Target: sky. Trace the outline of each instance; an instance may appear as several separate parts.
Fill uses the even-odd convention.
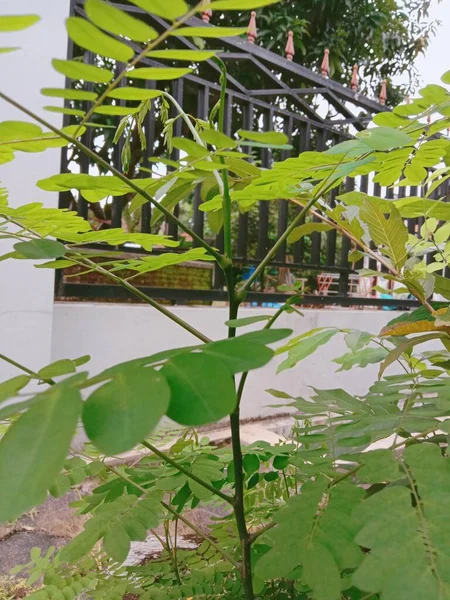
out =
[[[431,41],[425,55],[420,55],[416,62],[419,73],[424,84],[440,83],[440,78],[443,73],[450,69],[450,0],[443,0],[439,3],[435,0],[433,0],[430,15],[432,18],[440,20],[442,23],[438,29],[436,35]]]

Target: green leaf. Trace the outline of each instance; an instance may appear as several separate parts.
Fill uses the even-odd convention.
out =
[[[292,570],[303,565],[302,579],[313,589],[312,597],[316,600],[339,600],[341,596],[341,571],[357,567],[362,558],[362,553],[353,538],[357,530],[358,523],[352,516],[352,511],[360,503],[364,491],[345,482],[329,489],[325,477],[318,476],[316,481],[308,482],[303,485],[301,494],[290,498],[285,507],[275,513],[274,518],[276,526],[264,535],[264,541],[271,548],[255,565],[256,574],[267,580],[288,577]]]
[[[206,354],[196,353],[176,356],[170,359],[161,369],[162,375],[166,378],[171,390],[171,397],[167,416],[180,424],[189,426],[196,425],[202,425],[216,421],[230,414],[236,406],[236,393],[234,383],[230,369],[221,361]]]
[[[82,117],[86,114],[84,110],[72,108],[63,107],[55,106],[44,106],[44,109],[50,112],[51,112],[68,115],[73,116],[77,116]]]
[[[76,365],[74,361],[69,359],[61,359],[39,370],[38,374],[41,379],[52,379],[52,378],[76,372]]]
[[[243,458],[243,466],[244,470],[247,475],[251,475],[259,470],[260,462],[259,457],[255,454],[246,454]]]
[[[76,426],[82,403],[79,391],[65,383],[54,386],[36,397],[37,402],[10,427],[0,442],[0,480],[2,484],[0,490],[0,522],[16,518],[24,512],[41,503],[45,500],[49,488],[62,468]]]
[[[152,58],[193,62],[199,62],[211,59],[219,52],[215,50],[189,50],[185,49],[181,50],[167,49],[162,50],[154,50],[147,53],[146,56]]]
[[[207,38],[212,38],[231,37],[241,35],[247,33],[247,28],[219,27],[180,27],[170,35],[177,36]]]
[[[324,232],[332,230],[333,228],[332,226],[325,223],[308,222],[295,228],[291,232],[288,237],[288,243],[294,243],[301,239],[301,238],[314,232]]]
[[[117,454],[130,450],[148,435],[166,412],[169,405],[170,390],[163,375],[151,368],[125,371],[116,375],[114,379],[93,392],[84,405],[83,412],[83,423],[87,434],[91,441],[103,452],[110,455]]]
[[[163,80],[171,80],[178,79],[192,72],[192,69],[188,68],[166,67],[139,67],[127,72],[127,77],[133,79],[143,79],[156,81]]]
[[[85,5],[85,10],[89,18],[94,24],[103,29],[118,36],[122,36],[138,42],[145,42],[155,39],[158,35],[156,31],[142,20],[134,18],[129,14],[101,0],[86,0]]]
[[[78,90],[70,88],[42,88],[41,93],[45,96],[63,98],[67,99],[80,100],[95,101],[97,97],[97,93],[83,90]]]
[[[403,353],[409,352],[412,348],[418,344],[427,342],[436,339],[441,339],[450,341],[449,335],[443,332],[435,332],[408,339],[403,343],[399,345],[390,352],[383,362],[380,367],[378,376],[381,378],[386,368],[402,356]]]
[[[276,4],[282,0],[213,0],[210,8],[213,11],[221,10],[225,11],[230,10],[249,10],[266,6]]]
[[[0,402],[2,402],[17,395],[19,391],[25,387],[30,381],[30,377],[26,375],[19,375],[1,383],[0,384]]]
[[[19,50],[21,48],[19,47],[0,47],[0,54],[4,54]]]
[[[280,364],[277,370],[277,374],[287,369],[294,367],[297,363],[311,355],[314,352],[322,345],[326,343],[339,332],[337,329],[328,329],[313,335],[309,332],[298,337],[288,343],[289,348],[288,353],[288,358]],[[276,353],[281,353],[285,349],[279,348]]]
[[[198,132],[202,140],[207,143],[215,146],[218,148],[234,148],[237,146],[237,142],[228,136],[216,130],[209,129]]]
[[[14,245],[14,249],[21,254],[24,258],[31,259],[36,259],[59,258],[63,256],[68,252],[64,245],[57,241],[46,239],[37,239],[24,242],[19,242]]]
[[[446,84],[450,84],[450,70],[442,74],[441,81]]]
[[[125,116],[137,113],[140,107],[131,107],[115,105],[104,105],[96,108],[94,112],[98,114],[110,115],[121,116]]]
[[[105,535],[103,542],[104,549],[111,558],[120,564],[125,561],[130,550],[130,540],[122,524],[118,523]]]
[[[133,49],[123,43],[118,41],[104,33],[91,23],[80,17],[69,17],[66,21],[66,27],[69,37],[79,46],[96,54],[123,62],[128,62],[134,55]]]
[[[184,0],[170,0],[170,3],[166,0],[131,0],[132,3],[148,12],[170,20],[174,20],[182,16],[188,12],[189,8]]]
[[[273,351],[262,344],[246,340],[244,335],[238,337],[207,344],[201,347],[202,352],[217,359],[226,364],[233,374],[247,371],[259,368],[268,363],[273,357]]]
[[[401,269],[405,264],[407,257],[406,245],[408,241],[408,231],[397,209],[392,205],[388,218],[385,218],[383,211],[372,203],[365,200],[360,211],[360,218],[368,225],[370,234],[374,242],[384,254],[390,258],[397,269]]]
[[[2,15],[0,18],[0,32],[7,32],[23,30],[33,25],[37,22],[40,21],[40,17],[37,15]]]
[[[129,100],[134,100],[141,101],[155,98],[161,96],[162,92],[159,90],[154,90],[141,88],[129,87],[124,87],[122,88],[117,88],[108,93],[108,97],[116,99]]]
[[[288,137],[283,133],[273,131],[261,132],[256,132],[244,130],[240,129],[237,133],[239,137],[244,139],[262,143],[263,144],[270,145],[274,144],[279,145],[287,144],[289,141]]]
[[[229,327],[235,328],[244,327],[258,322],[270,320],[272,315],[259,315],[261,316],[248,317],[237,319],[229,320],[224,323]]]
[[[104,83],[108,83],[114,76],[111,71],[96,66],[73,60],[67,60],[53,59],[52,64],[55,70],[69,78],[77,80],[81,79],[87,82]]]
[[[360,368],[364,368],[370,364],[375,364],[380,362],[385,359],[389,351],[380,347],[373,348],[369,347],[355,352],[350,352],[332,361],[342,366],[338,371],[342,371],[349,370],[356,366]]]
[[[358,457],[352,457],[352,460],[356,460],[363,466],[357,471],[357,476],[360,481],[364,483],[375,483],[390,482],[398,480],[401,475],[398,462],[397,462],[391,449],[379,449],[360,454]]]
[[[389,127],[377,127],[375,128],[370,128],[357,134],[356,137],[363,141],[366,145],[375,150],[382,151],[390,150],[395,148],[413,144],[413,140],[409,135],[397,129]]]
[[[368,332],[357,330],[353,330],[344,336],[344,340],[347,346],[352,352],[356,352],[361,349],[369,343],[372,339],[373,335]]]
[[[435,292],[441,295],[448,300],[450,300],[450,279],[436,274],[434,276],[435,280],[435,284],[434,289]]]
[[[409,600],[446,599],[450,597],[448,557],[448,547],[445,533],[447,520],[447,513],[445,499],[450,492],[450,476],[446,457],[442,456],[440,448],[435,444],[422,443],[406,447],[401,464],[419,501],[415,500],[408,487],[390,486],[368,497],[355,511],[354,515],[361,525],[355,539],[359,545],[370,550],[364,556],[364,560],[352,577],[353,584],[366,593],[375,594],[386,600],[392,600],[403,597]]]
[[[172,140],[172,146],[177,149],[181,150],[190,156],[197,158],[202,158],[210,156],[208,149],[194,141],[187,138],[175,137]]]

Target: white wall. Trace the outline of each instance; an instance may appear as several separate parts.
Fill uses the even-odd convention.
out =
[[[91,362],[86,365],[93,374],[114,364],[134,358],[150,355],[158,351],[198,343],[195,338],[152,308],[140,305],[80,303],[55,303],[52,349],[52,359],[73,358],[86,354],[91,354]],[[280,389],[296,396],[310,395],[309,386],[327,389],[341,387],[352,393],[364,393],[377,377],[378,364],[366,368],[336,373],[337,365],[330,361],[346,352],[343,336],[338,334],[335,338],[293,369],[276,374],[276,368],[281,359],[277,357],[267,366],[250,374],[242,405],[242,418],[258,417],[287,411],[266,406],[278,401],[265,392],[269,388]],[[399,314],[391,311],[369,310],[319,310],[305,309],[303,318],[295,314],[280,316],[276,326],[291,328],[297,335],[317,327],[329,326],[359,329],[378,333],[385,324]],[[173,311],[192,325],[215,340],[226,337],[227,308],[210,307],[174,307]],[[273,310],[244,308],[240,312],[240,317],[273,313]],[[240,331],[251,331],[250,326]],[[257,329],[262,325],[257,323],[253,328]]]
[[[43,18],[40,22],[27,30],[1,34],[1,46],[21,46],[21,51],[0,55],[2,78],[2,91],[58,126],[63,122],[61,116],[41,109],[44,104],[53,104],[39,94],[42,87],[64,87],[64,78],[53,70],[50,62],[52,57],[65,58],[67,41],[63,20],[69,15],[69,0],[46,0],[39,2],[35,0],[2,0],[0,4],[0,14],[38,14]],[[27,261],[7,261],[0,262],[0,351],[32,368],[39,368],[50,361],[53,299],[53,273],[49,270],[37,270]],[[12,206],[38,201],[50,206],[57,206],[57,195],[39,190],[35,185],[37,180],[58,173],[60,168],[60,149],[54,149],[38,154],[17,153],[13,162],[0,166],[0,181],[9,191],[9,201]],[[16,109],[0,100],[0,120],[31,120]],[[5,363],[0,363],[0,381],[14,375],[18,372]],[[0,239],[0,255],[10,251],[10,244]]]

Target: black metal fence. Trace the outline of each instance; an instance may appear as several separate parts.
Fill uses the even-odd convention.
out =
[[[356,131],[363,129],[375,114],[386,109],[382,104],[283,57],[240,38],[222,38],[211,40],[207,47],[220,48],[220,56],[226,63],[229,74],[226,101],[226,132],[231,136],[237,129],[284,131],[293,147],[292,151],[264,150],[255,156],[262,166],[268,168],[274,160],[284,159],[308,150],[322,150],[352,137]],[[362,266],[349,263],[350,242],[333,231],[327,233],[314,233],[293,244],[285,245],[279,249],[270,266],[274,271],[274,283],[270,285],[265,280],[249,296],[249,300],[257,302],[278,302],[286,296],[277,290],[280,272],[289,273],[290,278],[305,280],[305,304],[376,305],[400,304],[405,307],[415,303],[409,300],[391,301],[351,292],[350,281],[355,268]],[[283,200],[275,204],[262,201],[250,212],[234,215],[234,256],[243,274],[256,265],[285,230],[297,207]],[[200,118],[205,118],[218,99],[220,90],[218,67],[213,61],[204,61],[195,71],[170,85],[170,92],[186,111]],[[89,205],[84,199],[65,192],[60,195],[60,206],[75,208],[82,217],[93,219],[100,227],[123,227],[127,209],[127,199],[115,197],[102,206]],[[153,297],[167,299],[173,302],[225,300],[221,272],[217,268],[209,290],[172,288],[164,286],[145,286],[145,291]],[[71,280],[61,275],[56,286],[58,298],[91,298],[120,299],[124,293],[118,286]],[[205,215],[199,208],[202,201],[199,188],[193,197],[183,201],[175,208],[175,214],[187,222],[198,235],[223,248],[223,234],[214,235]],[[84,136],[84,142],[120,168],[121,145],[112,145],[110,137],[110,122],[99,114]],[[348,180],[343,187],[347,192],[355,188],[377,196],[389,198],[421,195],[422,189],[405,187],[384,189],[370,181],[368,175]],[[156,100],[144,124],[147,144],[146,156],[158,156],[164,152],[162,127],[157,117],[160,106]],[[73,163],[78,171],[88,173],[93,167],[87,157],[75,153],[70,149],[63,149],[61,171],[73,170]],[[117,2],[118,7],[148,21],[160,32],[169,26],[162,18],[148,15],[136,6]],[[133,226],[137,231],[154,232],[151,204],[145,204]],[[333,294],[314,284],[323,272],[334,276],[338,280]],[[76,47],[69,41],[69,58],[82,57],[85,62],[97,65],[99,58]],[[170,47],[196,49],[189,38],[170,38]],[[84,16],[83,0],[72,0],[72,14]],[[172,222],[167,222],[164,230],[178,240],[180,232]],[[177,119],[174,126],[174,136],[185,135],[182,120]],[[332,207],[340,190],[332,190],[327,201]],[[420,219],[411,219],[407,224],[412,233],[420,223]],[[141,65],[160,66],[158,61],[146,57]],[[193,17],[190,25],[214,27]],[[436,189],[433,197],[440,197],[449,191]],[[144,82],[149,87],[168,82]],[[143,157],[136,151],[135,162],[136,166]],[[178,150],[174,150],[172,158],[179,158]],[[107,65],[120,70],[121,64]],[[118,118],[112,118],[112,124],[118,124]],[[72,117],[65,116],[67,125]],[[121,248],[125,252],[137,249]]]

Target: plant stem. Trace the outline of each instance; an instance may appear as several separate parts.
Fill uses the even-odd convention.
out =
[[[126,67],[108,86],[101,96],[95,101],[89,111],[84,116],[80,123],[75,135],[79,132],[79,130],[90,118],[107,97],[110,92],[116,88],[126,75],[130,68],[135,66],[145,57],[147,53],[155,48],[191,17],[201,8],[203,2],[200,2],[182,17],[171,24],[169,28],[162,33],[154,40],[146,45],[145,47]]]
[[[181,117],[185,122],[191,133],[196,143],[205,148],[208,146],[203,142],[198,132],[193,125],[189,117],[186,113],[181,106],[172,95],[166,92],[163,92],[163,96],[167,97],[172,103],[178,111]],[[219,174],[217,170],[213,170],[213,174],[218,184],[220,193],[223,194],[223,184]],[[213,162],[210,156],[205,157],[209,162]]]
[[[161,500],[161,505],[169,512],[185,524],[191,529],[200,537],[209,543],[213,547],[227,560],[238,570],[240,570],[239,564],[213,540],[206,534],[198,528],[190,521],[164,502]],[[148,490],[143,487],[113,467],[105,463],[104,464],[105,468],[133,486],[145,495],[148,494]]]
[[[222,201],[224,222],[223,226],[224,230],[224,253],[230,260],[232,256],[231,223],[231,201],[228,177],[228,172],[225,167],[222,171],[222,181],[223,185],[222,196]],[[221,70],[221,75],[220,80],[221,88],[219,104],[218,123],[218,128],[220,132],[224,133],[225,115],[225,108],[227,85],[227,71],[225,65],[222,60],[216,57],[215,61],[219,66]],[[220,157],[220,161],[222,165],[225,165],[225,161],[224,157]]]
[[[194,525],[193,523],[180,514],[175,510],[164,502],[161,502],[162,506],[191,529],[200,537],[209,543],[213,547],[229,562],[239,571],[241,566],[225,551],[211,538]]]
[[[147,441],[143,441],[140,443],[156,455],[185,475],[214,494],[218,496],[223,500],[233,506],[234,504],[234,499],[220,490],[217,489],[212,485],[198,477],[190,471],[164,453]]]
[[[50,385],[54,385],[55,383],[54,379],[40,377],[39,374],[29,369],[25,366],[6,356],[7,355],[0,354],[0,359],[23,371],[34,378],[44,382]]]
[[[81,256],[80,260],[75,261],[79,264],[89,265],[91,269],[102,274],[112,280],[126,289],[136,296],[140,298],[174,322],[200,340],[205,343],[211,342],[211,339],[206,336],[188,323],[166,308],[127,281],[105,269],[94,262]]]
[[[189,235],[211,255],[215,258],[219,265],[223,268],[229,264],[229,261],[192,230],[187,226],[143,189],[133,180],[129,179],[117,169],[77,139],[67,134],[40,117],[36,114],[0,91],[0,98],[7,102],[32,118],[39,123],[74,145],[97,164],[113,174],[121,181],[125,183],[133,190],[147,200],[153,206],[163,213],[166,217],[177,225],[182,230]]]
[[[251,286],[259,277],[278,250],[285,242],[288,237],[308,211],[318,200],[318,196],[314,195],[293,220],[289,226],[266,255],[246,282],[241,291],[245,291],[249,290]]]

